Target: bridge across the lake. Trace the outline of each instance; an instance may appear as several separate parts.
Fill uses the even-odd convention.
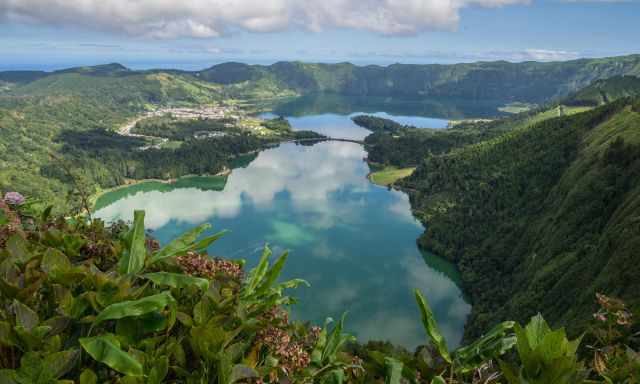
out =
[[[288,142],[293,142],[297,143],[308,142],[317,142],[328,141],[347,142],[359,144],[363,145],[365,144],[364,140],[360,140],[343,138],[321,137],[323,138],[310,138],[296,139],[285,141]]]

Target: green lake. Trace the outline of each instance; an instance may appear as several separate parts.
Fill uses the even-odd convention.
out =
[[[451,264],[436,256],[423,253],[416,247],[416,240],[425,228],[412,215],[406,193],[377,186],[367,180],[369,168],[364,160],[366,153],[361,145],[345,142],[322,142],[311,146],[289,143],[265,150],[235,167],[225,182],[223,178],[184,178],[173,184],[145,183],[107,193],[98,200],[97,216],[109,220],[118,219],[131,220],[134,208],[147,210],[146,225],[163,244],[200,223],[211,222],[215,230],[228,229],[230,233],[210,247],[210,255],[246,260],[249,268],[255,264],[265,243],[269,244],[276,254],[285,250],[291,251],[282,278],[303,278],[311,284],[311,288],[302,287],[289,293],[299,299],[299,303],[291,308],[292,317],[321,325],[326,317],[338,318],[347,311],[347,330],[362,340],[387,340],[412,348],[427,341],[413,296],[414,287],[422,290],[432,306],[442,331],[451,347],[460,343],[466,318],[471,308],[461,291],[457,271]],[[350,121],[349,114],[329,113],[291,118],[295,129],[314,129],[323,132],[340,130],[342,137],[364,137]],[[434,124],[442,124],[443,120],[434,119]]]

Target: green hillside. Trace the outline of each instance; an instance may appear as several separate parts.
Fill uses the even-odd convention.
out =
[[[267,66],[230,62],[216,65],[204,70],[191,72],[174,70],[158,71],[133,71],[119,64],[109,64],[92,67],[80,67],[49,73],[34,71],[0,72],[0,83],[23,84],[47,77],[69,74],[117,79],[138,75],[169,74],[178,77],[186,77],[225,86],[225,94],[230,97],[247,97],[259,99],[317,93],[334,93],[351,96],[417,98],[458,98],[468,100],[498,100],[509,102],[541,103],[571,94],[598,80],[618,76],[640,76],[640,54],[616,57],[593,59],[583,59],[561,62],[532,62],[512,63],[504,61],[467,63],[447,65],[435,64],[424,65],[398,64],[386,66],[358,66],[348,63],[326,64],[321,63],[279,62]]]
[[[566,103],[574,105],[581,105],[596,106],[605,104],[616,100],[625,97],[635,96],[640,94],[640,78],[632,76],[617,76],[612,78],[599,80],[595,81],[587,87],[578,91],[567,99]]]
[[[485,99],[528,102],[542,102],[569,94],[588,85],[595,80],[621,75],[640,76],[640,54],[631,56],[597,59],[584,59],[571,61],[546,63],[532,62],[515,63],[503,62],[483,62],[447,65],[412,65],[396,64],[385,67],[372,65],[361,67],[348,63],[330,64],[313,64],[297,62],[281,62],[266,66],[231,63],[220,64],[195,74],[202,79],[219,83],[234,84],[267,82],[275,87],[292,90],[299,93],[328,92],[358,96],[388,96],[414,98],[437,97],[457,97],[476,100]]]
[[[494,139],[455,150],[448,154],[428,156],[411,176],[401,181],[400,185],[410,192],[412,205],[428,229],[419,242],[422,246],[457,262],[461,270],[464,284],[474,303],[466,331],[467,337],[476,335],[489,325],[506,318],[526,319],[539,311],[554,324],[572,324],[572,332],[583,329],[589,317],[595,291],[627,298],[634,309],[639,309],[638,263],[634,261],[638,245],[637,218],[640,212],[640,99],[622,99],[594,110],[569,116],[549,119],[511,131]]]
[[[430,154],[441,154],[468,145],[492,139],[505,133],[526,128],[539,122],[561,116],[566,116],[586,111],[592,107],[582,107],[559,105],[553,105],[494,120],[474,120],[454,122],[448,129],[432,129],[403,126],[391,120],[373,116],[362,115],[354,117],[354,122],[374,132],[365,139],[369,163],[401,167],[413,167],[422,162],[425,157]]]
[[[185,76],[159,73],[139,73],[126,70],[114,65],[63,71],[43,76],[13,75],[1,77],[12,81],[30,79],[23,84],[11,83],[12,87],[0,95],[0,189],[9,187],[52,202],[62,207],[66,206],[70,186],[66,178],[51,177],[52,169],[59,175],[64,173],[59,159],[76,166],[81,163],[92,184],[97,178],[103,186],[113,186],[121,182],[121,178],[110,176],[113,171],[97,160],[87,158],[80,162],[75,158],[64,160],[63,142],[59,138],[62,133],[106,131],[112,130],[146,109],[149,105],[187,105],[213,102],[221,99],[220,87]],[[49,154],[54,154],[58,160],[53,160]]]

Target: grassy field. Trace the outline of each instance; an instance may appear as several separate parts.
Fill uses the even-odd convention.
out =
[[[412,174],[416,167],[404,168],[399,168],[388,166],[380,170],[370,173],[369,176],[370,181],[378,185],[383,186],[387,186],[394,183],[398,180],[408,176]]]
[[[500,111],[506,113],[515,114],[528,111],[536,107],[536,105],[534,104],[517,102],[513,102],[506,105],[497,109]]]

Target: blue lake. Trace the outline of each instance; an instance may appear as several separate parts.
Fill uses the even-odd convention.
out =
[[[202,187],[217,184],[184,180],[172,187],[156,184],[143,184],[119,190],[103,196],[97,216],[107,219],[131,219],[134,208],[147,210],[146,225],[161,242],[165,243],[188,229],[205,222],[213,223],[215,230],[228,229],[230,233],[211,247],[210,255],[247,260],[249,268],[255,264],[265,243],[269,244],[276,253],[289,249],[290,255],[283,278],[302,278],[310,282],[311,288],[302,287],[289,293],[299,299],[299,303],[290,309],[294,318],[321,324],[327,316],[337,318],[347,311],[347,330],[363,341],[387,340],[412,348],[427,341],[414,299],[413,288],[421,289],[430,302],[450,346],[456,346],[461,339],[466,318],[471,308],[461,292],[457,271],[451,264],[436,256],[422,253],[416,246],[416,240],[425,228],[412,215],[408,198],[405,193],[373,185],[367,178],[369,167],[363,160],[367,155],[361,145],[344,142],[323,142],[310,146],[290,143],[262,151],[249,163],[232,171],[225,184],[210,188]],[[362,139],[368,132],[350,122],[351,113],[341,115],[334,113],[292,117],[290,121],[295,129],[310,129],[335,137]],[[394,117],[399,122],[416,126],[443,127],[447,120],[422,117]]]

